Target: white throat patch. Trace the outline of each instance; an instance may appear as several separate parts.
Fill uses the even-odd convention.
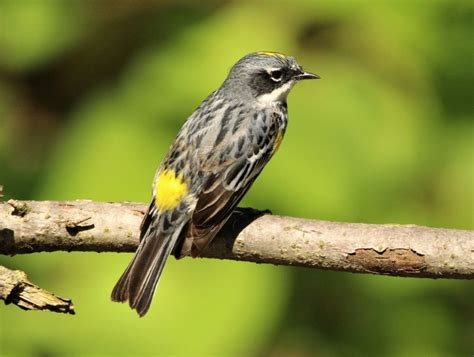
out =
[[[295,82],[294,80],[290,80],[290,81],[281,86],[282,87],[277,88],[270,93],[260,95],[257,99],[259,103],[265,104],[269,104],[280,101],[286,101],[288,94],[292,88],[294,86]]]

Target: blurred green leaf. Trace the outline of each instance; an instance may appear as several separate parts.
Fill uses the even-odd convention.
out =
[[[80,1],[72,0],[67,1],[51,0],[24,0],[20,1],[10,0],[1,0],[0,5],[0,66],[18,70],[23,70],[31,68],[52,59],[56,55],[74,44],[78,39],[85,28],[83,12],[84,9]]]

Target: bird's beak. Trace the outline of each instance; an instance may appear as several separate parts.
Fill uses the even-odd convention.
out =
[[[314,79],[320,79],[321,77],[319,75],[308,72],[303,72],[299,74],[297,74],[294,78],[297,80]]]

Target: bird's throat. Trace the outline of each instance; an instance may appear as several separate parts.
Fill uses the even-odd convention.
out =
[[[263,103],[261,104],[267,105],[272,104],[276,102],[286,102],[287,97],[290,91],[294,85],[295,83],[294,81],[290,81],[275,89],[271,92],[269,93],[263,94],[257,97],[258,102]]]

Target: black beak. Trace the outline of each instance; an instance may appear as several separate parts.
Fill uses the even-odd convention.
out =
[[[303,72],[298,74],[293,77],[297,80],[314,79],[319,79],[321,78],[319,75],[308,72]]]

